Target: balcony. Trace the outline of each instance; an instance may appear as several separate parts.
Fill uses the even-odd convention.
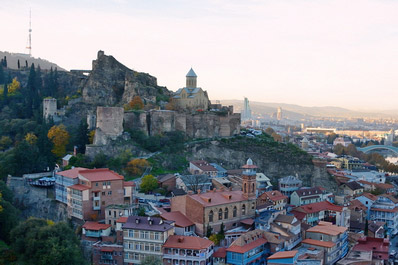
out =
[[[113,258],[112,254],[102,254],[101,256],[101,260],[113,260]]]
[[[94,237],[99,238],[101,236],[101,232],[100,231],[96,231],[86,230],[85,236],[88,237]]]
[[[180,254],[175,254],[171,253],[163,254],[163,258],[168,259],[176,260],[176,259],[180,260],[184,260],[189,261],[187,260],[196,261],[200,261],[208,259],[212,256],[213,252],[214,251],[209,251],[211,252],[203,253],[198,253],[195,257],[194,255]]]

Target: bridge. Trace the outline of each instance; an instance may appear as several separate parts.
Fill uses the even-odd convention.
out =
[[[398,148],[396,147],[384,145],[372,145],[370,146],[369,146],[361,148],[357,148],[358,151],[361,151],[365,153],[368,153],[372,151],[379,150],[388,150],[398,155]]]

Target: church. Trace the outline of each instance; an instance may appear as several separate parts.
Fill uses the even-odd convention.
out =
[[[196,227],[196,233],[200,236],[205,236],[209,225],[212,229],[213,234],[219,232],[222,224],[225,226],[225,231],[240,226],[242,221],[255,217],[256,203],[256,167],[251,159],[248,159],[246,164],[242,168],[244,169],[242,177],[242,190],[233,191],[231,190],[213,190],[208,192],[195,194],[189,193],[183,196],[173,197],[171,203],[171,211],[179,211],[192,221]]]
[[[186,75],[186,87],[178,89],[174,94],[173,99],[174,104],[177,110],[200,110],[205,111],[209,109],[210,102],[206,91],[202,90],[203,89],[197,86],[197,76],[192,67]]]

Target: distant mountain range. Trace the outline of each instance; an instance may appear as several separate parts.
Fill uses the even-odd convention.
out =
[[[278,107],[282,107],[283,115],[286,117],[292,119],[299,119],[310,116],[315,117],[320,117],[363,118],[367,117],[370,118],[398,118],[398,110],[389,110],[373,112],[363,112],[350,110],[345,108],[329,106],[319,107],[306,107],[298,105],[293,104],[279,103],[270,103],[262,102],[250,101],[250,106],[253,112],[262,114],[271,115],[276,112]],[[240,112],[243,107],[243,100],[219,100],[224,105],[233,105],[236,112]]]
[[[40,58],[36,58],[29,56],[29,54],[16,53],[4,52],[0,51],[0,59],[2,59],[6,56],[7,60],[7,64],[8,68],[14,69],[18,69],[18,59],[20,62],[20,67],[25,67],[27,62],[29,67],[33,62],[37,68],[38,65],[40,65],[40,68],[44,70],[48,70],[52,67],[53,69],[57,68],[57,70],[65,71],[64,69],[60,67],[56,64]]]

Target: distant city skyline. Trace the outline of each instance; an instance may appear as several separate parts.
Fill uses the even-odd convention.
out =
[[[112,55],[123,64],[137,71],[146,72],[158,78],[158,84],[174,91],[185,85],[185,75],[192,66],[198,76],[198,86],[208,91],[211,100],[236,99],[243,100],[245,96],[251,101],[276,102],[306,106],[334,106],[363,111],[397,109],[398,87],[398,30],[398,2],[389,0],[316,1],[292,0],[265,1],[255,0],[205,0],[199,1],[177,0],[150,0],[146,1],[132,0],[82,0],[60,1],[40,0],[22,1],[3,0],[0,9],[1,37],[0,50],[18,53],[26,52],[29,23],[29,9],[32,9],[32,54],[55,63],[66,69],[91,69],[91,62],[95,59],[98,50],[104,50],[107,55]]]

